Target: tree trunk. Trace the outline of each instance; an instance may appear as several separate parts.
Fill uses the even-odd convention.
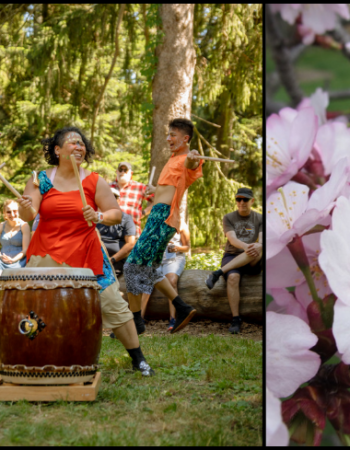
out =
[[[213,289],[209,290],[205,284],[205,280],[211,271],[205,270],[195,270],[191,269],[184,271],[179,280],[178,287],[178,291],[180,296],[185,302],[194,307],[197,311],[196,317],[200,319],[209,319],[221,321],[228,321],[232,320],[232,315],[228,301],[227,294],[226,283],[222,277],[218,281]],[[263,314],[263,295],[262,274],[254,276],[243,276],[240,288],[240,313],[244,319],[256,322],[262,322]],[[156,289],[154,289],[149,301],[145,316],[149,319],[165,319],[169,318],[169,311],[168,300]],[[127,299],[124,277],[122,276],[118,279],[120,284],[120,291],[122,292],[123,298]]]
[[[158,59],[157,68],[152,87],[152,96],[154,105],[153,118],[153,128],[151,152],[151,167],[156,166],[154,184],[156,184],[161,171],[171,154],[166,139],[168,128],[168,123],[173,119],[179,117],[191,119],[192,88],[195,63],[195,52],[193,44],[193,32],[194,4],[161,4],[160,13],[164,35],[163,43],[156,48],[156,55]]]
[[[216,148],[228,159],[230,159],[230,155],[231,153],[229,149],[231,141],[228,140],[231,138],[232,116],[233,108],[231,104],[230,93],[226,87],[225,91],[221,94],[219,103],[220,105],[218,113],[219,118],[218,123],[222,127],[217,130],[217,141]],[[223,173],[227,176],[228,172],[233,167],[229,164],[225,163],[220,163]]]

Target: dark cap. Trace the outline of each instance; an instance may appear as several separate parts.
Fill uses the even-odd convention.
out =
[[[239,188],[236,194],[236,197],[239,196],[247,198],[254,198],[254,196],[252,190],[248,188],[242,187],[244,188]]]
[[[132,170],[132,167],[130,163],[126,162],[123,162],[119,163],[118,167],[118,171],[120,167],[123,166],[127,167],[129,169],[127,170]]]

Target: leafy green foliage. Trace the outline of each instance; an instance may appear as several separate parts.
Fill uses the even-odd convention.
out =
[[[200,253],[192,255],[191,259],[187,258],[185,269],[212,270],[210,271],[217,270],[220,266],[221,260],[224,252],[218,252]]]
[[[120,4],[2,4],[0,8],[0,133],[0,162],[7,162],[2,172],[21,193],[32,171],[46,168],[41,149],[40,139],[52,135],[56,129],[69,124],[78,126],[90,137],[95,105],[111,66],[111,60],[115,50],[116,27]],[[189,212],[192,246],[204,245],[216,248],[225,242],[222,230],[222,216],[234,210],[234,192],[240,185],[250,186],[255,192],[257,206],[261,208],[262,168],[262,154],[260,142],[262,133],[262,4],[196,4],[194,18],[194,43],[197,56],[193,89],[192,111],[199,117],[220,124],[220,129],[194,118],[197,129],[220,154],[204,144],[203,154],[235,159],[235,165],[207,163],[204,168],[204,177],[189,189]],[[137,164],[136,180],[146,182],[149,169],[153,106],[152,97],[152,82],[157,66],[156,48],[161,43],[164,32],[159,14],[159,4],[127,4],[118,36],[118,58],[99,107],[94,136],[96,156],[93,168],[111,181],[121,156]],[[0,201],[9,196],[7,189],[0,185]],[[198,141],[194,136],[191,147],[200,149]]]

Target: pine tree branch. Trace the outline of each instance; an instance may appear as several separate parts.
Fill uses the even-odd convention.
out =
[[[115,31],[115,50],[108,75],[106,76],[105,81],[97,100],[95,104],[92,122],[91,131],[91,143],[93,144],[95,125],[100,105],[105,91],[108,83],[112,75],[113,70],[119,53],[119,47],[118,43],[119,37],[119,30],[122,20],[123,15],[125,10],[126,4],[120,4],[118,18]]]

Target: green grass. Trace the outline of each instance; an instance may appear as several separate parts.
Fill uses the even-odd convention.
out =
[[[156,377],[143,378],[140,373],[132,373],[130,359],[120,343],[107,337],[103,338],[102,350],[100,360],[103,381],[97,400],[93,402],[45,402],[30,403],[25,401],[0,403],[0,446],[47,445],[132,446],[262,446],[262,343],[246,339],[236,339],[232,336],[223,337],[211,335],[207,337],[195,337],[185,334],[180,336],[172,335],[161,337],[140,336],[141,346],[149,362],[156,372]]]
[[[295,65],[296,69],[306,70],[319,71],[319,77],[309,81],[303,81],[299,83],[300,86],[305,95],[308,96],[315,92],[316,88],[320,87],[325,90],[334,91],[349,89],[350,87],[349,74],[350,64],[348,59],[339,51],[309,46],[304,52],[297,61]],[[327,111],[341,111],[344,113],[350,113],[350,99],[336,100],[331,101]],[[285,90],[284,87],[280,87],[274,98],[279,101],[290,103],[290,99]],[[266,50],[266,72],[268,73],[274,70],[274,63],[269,49]],[[329,75],[330,79],[326,80]]]

